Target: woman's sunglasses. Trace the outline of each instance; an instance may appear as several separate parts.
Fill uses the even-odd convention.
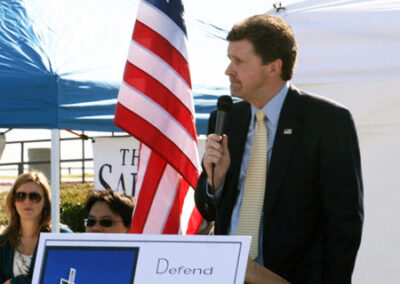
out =
[[[122,220],[103,219],[96,221],[98,220],[91,218],[87,218],[89,219],[85,219],[84,222],[85,227],[91,227],[95,226],[96,223],[99,222],[100,226],[107,228],[112,227],[114,222],[122,222]]]
[[[23,192],[17,192],[15,195],[15,200],[18,202],[24,202],[27,197],[33,203],[38,203],[42,200],[42,196],[38,193],[36,192],[32,192],[28,194],[29,193]]]

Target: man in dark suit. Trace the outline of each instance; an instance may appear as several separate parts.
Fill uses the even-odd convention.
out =
[[[309,94],[298,89],[289,82],[293,73],[297,52],[297,45],[291,28],[279,17],[266,14],[251,17],[234,26],[228,35],[228,55],[230,62],[226,72],[230,79],[232,95],[244,100],[233,104],[222,136],[214,134],[216,112],[210,115],[209,130],[203,162],[203,169],[195,194],[197,207],[206,220],[216,220],[215,229],[218,234],[236,234],[238,229],[247,171],[255,130],[254,114],[261,109],[266,115],[266,125],[268,136],[266,181],[260,223],[258,253],[255,260],[292,283],[351,283],[351,277],[361,237],[363,218],[363,195],[359,148],[354,122],[349,111],[335,102]],[[215,168],[212,176],[212,164]]]

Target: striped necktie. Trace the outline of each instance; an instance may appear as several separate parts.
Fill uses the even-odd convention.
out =
[[[245,180],[243,197],[241,209],[237,231],[237,235],[248,235],[252,236],[250,251],[250,258],[253,259],[257,258],[259,251],[259,235],[261,216],[263,208],[265,190],[266,186],[267,160],[267,130],[265,122],[266,117],[264,111],[261,109],[256,112],[256,127]]]

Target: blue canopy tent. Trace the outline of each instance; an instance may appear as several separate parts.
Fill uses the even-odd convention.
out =
[[[138,0],[66,1],[32,0],[0,1],[0,127],[15,128],[49,128],[104,131],[120,131],[113,123],[114,112],[136,14]],[[208,114],[215,107],[216,97],[222,93],[228,93],[228,89],[210,85],[203,79],[210,74],[210,69],[200,77],[193,77],[197,127],[199,133],[205,133]],[[193,36],[194,53],[202,51],[201,57],[210,57],[196,43],[201,43],[204,49],[204,39],[224,45],[223,35],[214,36],[221,31],[199,20],[191,19],[186,21],[194,24],[196,31],[188,36]]]

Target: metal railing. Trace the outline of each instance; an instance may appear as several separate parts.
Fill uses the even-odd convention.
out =
[[[115,133],[111,131],[111,135],[103,135],[91,137],[86,136],[83,130],[81,135],[73,131],[67,130],[68,132],[73,133],[80,137],[68,137],[60,138],[60,148],[61,154],[63,150],[62,146],[62,142],[70,141],[75,140],[75,141],[80,140],[82,141],[81,146],[81,157],[77,159],[60,159],[60,172],[67,170],[70,174],[72,169],[76,169],[80,170],[80,174],[82,178],[81,182],[83,183],[87,182],[86,177],[86,170],[93,170],[93,168],[86,166],[85,162],[93,162],[93,157],[87,157],[87,154],[85,150],[85,142],[89,142],[90,139],[94,144],[97,137],[98,138],[106,138],[118,136],[119,137],[129,137],[130,135],[125,134],[121,134],[115,135]],[[9,144],[20,144],[20,159],[16,162],[0,163],[0,171],[16,171],[18,175],[24,173],[26,166],[38,164],[50,164],[52,160],[48,159],[31,161],[26,161],[25,156],[26,145],[34,143],[42,143],[44,142],[50,144],[47,146],[51,147],[51,139],[37,139],[33,140],[6,141],[6,149]],[[69,163],[80,163],[80,167],[72,166],[62,166]],[[12,166],[16,167],[16,169],[6,169],[4,168]]]
[[[111,137],[115,136],[113,132],[109,135],[104,136],[88,137],[82,131],[82,136],[86,138],[78,137],[60,138],[60,148],[62,153],[62,142],[74,140],[81,140],[81,157],[76,159],[60,159],[60,171],[67,170],[70,174],[72,169],[79,169],[82,177],[81,182],[83,183],[87,182],[87,170],[93,170],[93,168],[86,166],[85,162],[93,162],[93,157],[87,157],[87,154],[85,150],[85,142],[90,142],[87,140],[91,139],[94,143],[96,138]],[[51,163],[50,159],[27,161],[25,158],[25,149],[27,144],[38,143],[49,143],[49,148],[51,144],[51,139],[36,139],[34,140],[28,140],[12,141],[6,142],[6,149],[9,144],[20,144],[20,157],[19,161],[15,162],[0,163],[0,171],[16,171],[18,175],[24,173],[26,166],[38,164],[49,164]],[[79,163],[81,166],[66,166],[64,167],[62,166],[69,163]],[[14,168],[6,168],[4,167],[16,167]],[[118,135],[121,136],[130,136],[128,135]]]
[[[37,139],[35,140],[26,140],[14,141],[6,142],[6,145],[13,144],[20,144],[20,160],[16,162],[0,163],[0,170],[6,170],[11,171],[16,170],[14,169],[4,169],[4,167],[16,166],[16,169],[18,175],[22,174],[25,170],[25,166],[29,165],[42,164],[50,164],[51,160],[49,159],[30,161],[26,161],[25,154],[26,144],[41,143],[45,142],[50,144],[51,139]],[[63,169],[62,164],[68,163],[77,162],[81,164],[80,170],[81,170],[82,181],[80,182],[85,183],[86,181],[86,169],[90,169],[85,166],[85,162],[93,162],[93,157],[87,158],[85,152],[85,139],[77,137],[72,137],[70,138],[60,138],[60,144],[64,141],[78,140],[82,140],[81,147],[82,147],[81,154],[82,152],[81,158],[75,159],[60,159],[60,168]],[[65,167],[68,169],[69,167]]]

